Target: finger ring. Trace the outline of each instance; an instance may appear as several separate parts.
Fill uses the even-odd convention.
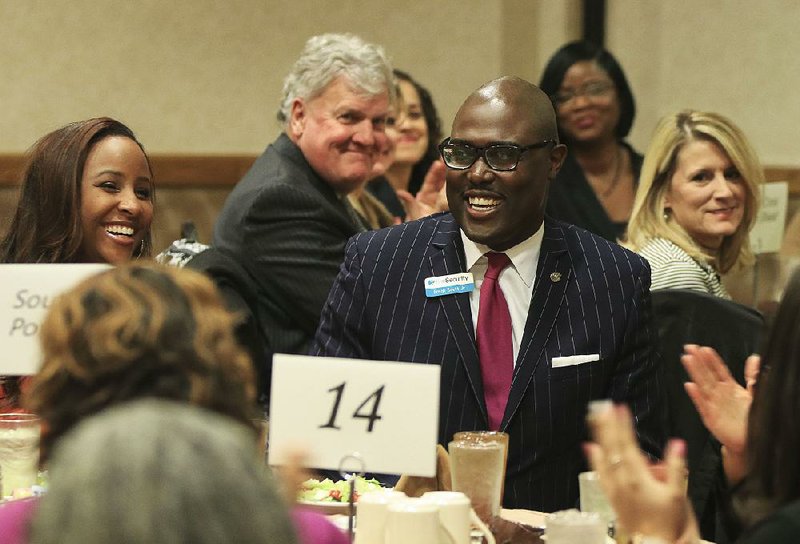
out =
[[[622,462],[622,457],[618,454],[616,454],[609,457],[609,461],[608,464],[609,468],[617,468]]]

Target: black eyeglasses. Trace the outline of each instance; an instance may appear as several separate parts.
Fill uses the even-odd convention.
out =
[[[551,99],[556,106],[562,106],[579,96],[583,96],[590,99],[594,99],[607,96],[614,88],[614,84],[610,82],[604,82],[590,82],[574,90],[562,91],[552,95]]]
[[[483,147],[475,147],[465,143],[452,142],[450,138],[446,138],[438,147],[439,151],[446,166],[452,169],[463,170],[470,168],[479,157],[483,158],[487,165],[494,170],[501,171],[511,171],[515,170],[522,156],[526,151],[547,146],[547,145],[557,143],[551,139],[526,146],[520,146],[513,144],[494,144]]]

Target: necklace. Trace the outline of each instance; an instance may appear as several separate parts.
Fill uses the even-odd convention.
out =
[[[622,159],[621,148],[617,144],[616,149],[614,169],[614,174],[608,187],[600,193],[600,197],[604,199],[610,196],[618,186],[620,179]]]

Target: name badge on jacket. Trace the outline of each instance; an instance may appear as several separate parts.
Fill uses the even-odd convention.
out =
[[[429,277],[424,280],[425,292],[427,298],[459,293],[467,293],[474,290],[474,282],[472,273],[468,272],[464,272],[443,276],[433,277]]]

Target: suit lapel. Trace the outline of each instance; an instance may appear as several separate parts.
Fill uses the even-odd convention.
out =
[[[562,228],[545,219],[545,231],[539,257],[532,298],[516,365],[513,380],[505,413],[500,429],[504,429],[518,409],[535,371],[542,358],[542,353],[554,327],[568,285],[572,278],[572,269],[566,241]]]
[[[472,322],[469,292],[438,297],[459,351],[471,389],[476,398],[486,425],[488,425],[488,416],[486,410],[483,391],[480,365]],[[454,230],[442,229],[446,221],[441,221],[439,229],[432,239],[432,248],[429,258],[432,276],[441,276],[466,271],[464,252],[459,230],[455,222],[451,219]]]
[[[337,216],[341,219],[343,224],[353,228],[346,229],[348,237],[363,232],[367,229],[363,221],[346,197],[339,197],[331,185],[324,180],[315,172],[297,145],[291,141],[286,133],[282,133],[271,146],[280,155],[294,164],[303,176],[307,183],[317,192],[325,198],[333,207]]]

